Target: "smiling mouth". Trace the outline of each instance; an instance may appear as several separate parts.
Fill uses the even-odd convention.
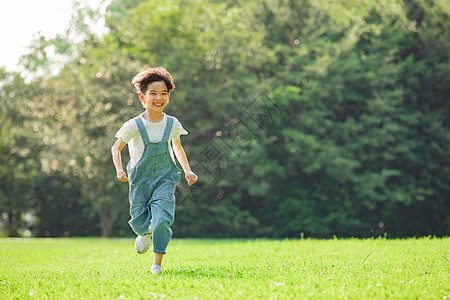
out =
[[[163,105],[163,103],[153,103],[154,106],[158,107],[162,107]]]

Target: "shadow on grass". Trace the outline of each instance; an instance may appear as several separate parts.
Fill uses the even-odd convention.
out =
[[[171,268],[163,269],[161,273],[156,276],[160,277],[167,277],[189,279],[219,278],[220,279],[234,279],[245,278],[249,275],[245,275],[243,271],[229,268],[223,268],[219,269],[212,266],[210,269],[200,268],[201,267],[193,269],[177,269]],[[135,271],[140,273],[143,275],[155,276],[155,275],[150,272],[150,267],[145,265],[145,263],[136,255],[130,256],[129,262],[132,264],[128,266]],[[244,271],[248,274],[249,269]]]
[[[229,279],[237,279],[244,278],[248,277],[248,276],[239,271],[233,271],[225,269],[219,271],[215,269],[208,270],[197,268],[198,269],[184,270],[163,270],[160,276],[166,276],[182,278],[187,279],[201,279],[208,278]]]

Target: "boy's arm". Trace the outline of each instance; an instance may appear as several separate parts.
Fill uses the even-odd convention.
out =
[[[182,147],[180,138],[179,138],[175,140],[172,140],[173,144],[173,148],[177,159],[180,163],[182,167],[185,174],[185,177],[188,182],[189,185],[191,185],[196,182],[197,182],[198,178],[196,174],[192,172],[185,152],[183,147]]]
[[[121,156],[121,152],[122,148],[127,144],[121,139],[123,138],[119,138],[114,144],[111,149],[113,162],[117,172],[117,178],[122,182],[127,182],[128,180],[126,173],[123,170]]]

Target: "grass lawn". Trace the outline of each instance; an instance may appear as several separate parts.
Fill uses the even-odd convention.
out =
[[[379,299],[450,299],[450,238],[434,238],[391,240],[387,239],[297,240],[233,240],[175,239],[171,241],[163,265],[163,272],[157,275],[150,274],[149,269],[152,262],[152,253],[135,255],[133,239],[70,238],[66,239],[0,239],[0,299],[171,299]]]

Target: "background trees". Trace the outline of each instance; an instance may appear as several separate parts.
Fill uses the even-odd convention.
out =
[[[127,187],[116,180],[109,150],[116,130],[141,110],[130,81],[134,74],[148,66],[165,66],[174,76],[177,85],[166,112],[175,115],[190,133],[183,141],[192,166],[202,180],[193,188],[181,182],[177,192],[178,208],[174,228],[175,236],[208,237],[239,237],[260,236],[293,237],[303,232],[308,236],[376,236],[447,235],[450,228],[448,197],[450,186],[448,102],[449,54],[449,10],[442,1],[362,1],[357,6],[351,1],[198,1],[112,1],[107,11],[108,33],[101,37],[86,34],[83,44],[74,46],[73,55],[56,76],[40,76],[27,83],[16,74],[2,74],[2,148],[2,176],[13,176],[1,182],[2,229],[9,235],[15,234],[6,225],[27,215],[37,217],[32,231],[35,235],[129,235]],[[8,215],[8,203],[20,206],[15,217]],[[18,160],[23,160],[26,167],[17,170]],[[15,222],[16,231],[25,225]],[[10,134],[21,138],[11,142]],[[52,224],[58,224],[58,230],[51,230]],[[10,175],[12,168],[21,175]]]

